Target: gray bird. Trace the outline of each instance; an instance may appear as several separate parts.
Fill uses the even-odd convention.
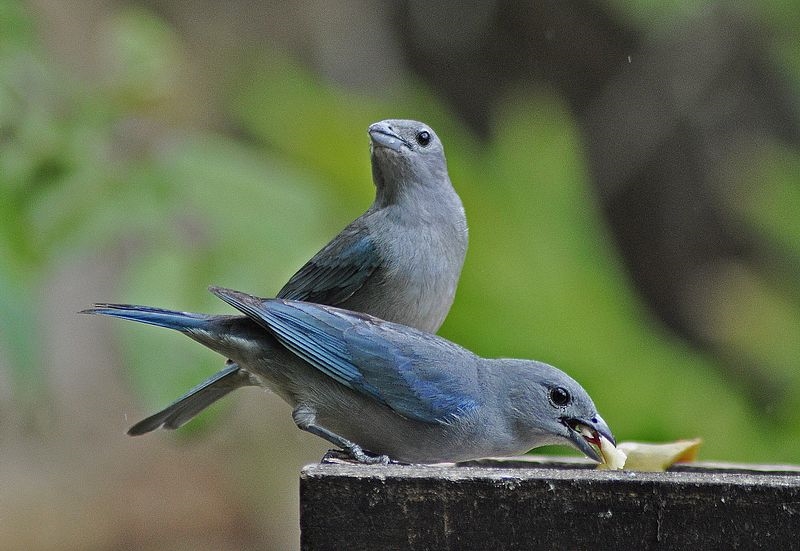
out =
[[[263,299],[227,289],[211,288],[212,292],[246,315],[252,323],[243,323],[239,317],[183,313],[140,306],[99,304],[84,312],[107,315],[177,330],[232,360],[260,385],[271,389],[293,407],[293,419],[299,428],[328,440],[362,463],[388,462],[429,463],[459,461],[483,457],[516,455],[538,446],[553,444],[571,445],[599,462],[600,435],[614,443],[614,438],[586,391],[564,372],[541,362],[510,359],[484,359],[449,341],[426,332],[366,315],[333,307],[289,300]]]
[[[367,211],[347,226],[298,271],[278,293],[279,298],[306,301],[342,307],[431,332],[439,329],[451,307],[467,249],[467,227],[463,206],[449,179],[442,143],[430,127],[422,123],[409,120],[387,120],[370,125],[372,174],[376,190],[375,201]],[[177,429],[214,402],[237,388],[261,383],[234,361],[229,361],[224,369],[203,382],[168,407],[136,424],[127,432],[131,435],[140,435],[160,428]]]

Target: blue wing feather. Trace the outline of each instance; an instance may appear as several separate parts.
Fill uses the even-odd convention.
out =
[[[387,332],[386,327],[359,325],[346,335],[354,360],[360,367],[365,379],[379,388],[385,401],[394,409],[407,417],[427,422],[447,422],[476,408],[479,404],[478,394],[470,385],[476,379],[466,372],[475,356],[456,345],[432,335],[420,332],[414,335],[414,348],[382,338]],[[454,361],[455,357],[464,362]]]
[[[271,327],[281,343],[302,358],[339,382],[348,386],[357,385],[361,374],[348,362],[346,352],[334,342],[329,339],[322,339],[319,345],[310,335],[314,335],[314,330],[306,323],[292,324],[293,320],[287,319],[280,312],[275,312],[274,315],[265,315],[264,318],[269,321]],[[324,357],[321,351],[325,352]]]
[[[457,365],[433,365],[443,346],[451,352],[466,354],[463,349],[434,336],[404,327],[402,335],[414,334],[414,342],[427,344],[426,351],[436,348],[432,354],[421,355],[391,338],[398,335],[394,325],[309,304],[268,301],[265,305],[264,318],[282,343],[318,369],[350,388],[368,395],[408,418],[430,423],[444,423],[477,407],[478,402],[473,393],[465,393]]]
[[[278,294],[277,298],[306,301],[323,304],[336,305],[344,302],[360,289],[381,263],[381,258],[373,241],[365,228],[355,224],[351,224],[303,266],[287,283]]]
[[[232,290],[212,288],[212,292],[272,332],[285,347],[320,371],[338,382],[391,408],[405,417],[428,423],[447,423],[479,406],[480,400],[476,373],[477,357],[457,345],[433,335],[366,315],[311,303],[273,299],[262,299]]]

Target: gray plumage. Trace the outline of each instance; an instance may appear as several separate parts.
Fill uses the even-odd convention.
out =
[[[592,444],[599,444],[600,434],[613,442],[613,436],[584,389],[562,371],[541,362],[507,359],[484,359],[447,340],[419,330],[366,315],[327,306],[289,300],[261,299],[231,290],[212,288],[214,293],[246,315],[246,319],[234,316],[211,316],[124,305],[97,305],[86,313],[108,315],[177,330],[229,358],[255,383],[271,389],[293,407],[293,418],[298,427],[319,436],[346,450],[355,460],[366,462],[400,461],[414,463],[457,461],[489,456],[516,455],[545,444],[571,445],[597,461],[600,456]]]
[[[276,297],[337,306],[435,333],[443,322],[452,304],[467,248],[467,227],[463,206],[449,179],[442,143],[430,127],[416,121],[388,120],[370,125],[372,172],[376,190],[376,200],[365,213],[350,224],[292,277]]]
[[[306,301],[336,306],[365,313],[430,332],[436,332],[443,322],[452,304],[467,248],[467,226],[462,204],[449,179],[442,143],[431,128],[421,122],[406,120],[387,120],[370,125],[372,173],[376,191],[375,201],[366,212],[351,223],[297,272],[278,293],[279,298]],[[139,435],[162,427],[170,429],[178,428],[214,402],[237,388],[260,383],[229,361],[224,369],[199,385],[165,409],[131,427],[128,434]]]

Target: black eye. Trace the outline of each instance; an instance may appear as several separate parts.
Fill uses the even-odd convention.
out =
[[[416,136],[416,140],[418,144],[424,147],[430,143],[431,139],[431,134],[427,131],[424,130],[419,132]]]
[[[571,400],[570,393],[565,389],[561,387],[557,387],[550,389],[549,398],[552,404],[557,407],[562,407],[568,405]]]

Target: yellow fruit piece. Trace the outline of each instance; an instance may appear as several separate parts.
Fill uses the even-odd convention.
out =
[[[623,453],[627,458],[624,463],[624,469],[634,471],[648,471],[653,472],[664,471],[675,463],[695,461],[698,449],[702,441],[699,437],[691,440],[681,440],[673,442],[657,444],[653,443],[627,442],[620,443],[614,451]],[[598,468],[612,469],[610,460],[608,465],[602,464]],[[604,458],[608,457],[601,445],[601,452]],[[608,446],[612,447],[609,441]]]
[[[617,470],[623,469],[625,467],[627,458],[626,453],[620,448],[615,446],[603,436],[599,434],[600,444],[600,451],[603,461],[598,467],[598,469]]]

